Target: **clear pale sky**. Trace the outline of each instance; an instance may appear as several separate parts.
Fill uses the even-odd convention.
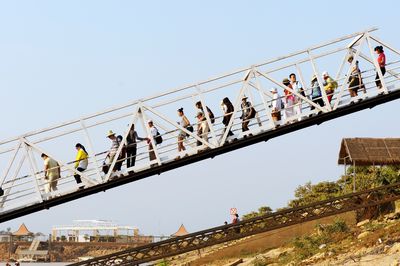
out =
[[[375,26],[381,29],[373,34],[400,49],[400,41],[397,18],[400,7],[399,1],[333,1],[99,1],[24,1],[0,1],[0,85],[2,98],[0,106],[1,120],[0,140],[12,136],[91,113],[113,105],[140,98],[256,63],[350,33]],[[229,219],[229,208],[236,207],[242,215],[267,204],[275,209],[286,205],[296,187],[309,181],[335,180],[344,170],[336,164],[341,137],[398,137],[400,126],[397,116],[400,110],[397,101],[384,105],[303,130],[221,156],[79,200],[2,224],[0,230],[11,226],[14,231],[20,223],[25,222],[30,230],[49,233],[52,225],[70,223],[75,219],[108,219],[123,224],[138,226],[143,234],[170,235],[183,223],[190,232],[222,224]]]

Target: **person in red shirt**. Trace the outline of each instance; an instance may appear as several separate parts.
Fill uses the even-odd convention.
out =
[[[376,46],[374,50],[378,55],[377,62],[378,60],[378,64],[382,73],[382,76],[384,76],[386,72],[386,67],[385,69],[386,63],[386,57],[384,53],[383,48],[382,46]],[[382,87],[381,81],[377,72],[375,80],[376,81],[376,85],[380,90]]]

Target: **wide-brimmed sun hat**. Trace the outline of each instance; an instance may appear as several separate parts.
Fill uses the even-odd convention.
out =
[[[115,133],[111,130],[109,130],[107,134],[107,138],[114,135],[115,137]]]

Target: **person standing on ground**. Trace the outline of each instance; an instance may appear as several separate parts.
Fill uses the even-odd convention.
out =
[[[137,151],[137,142],[138,140],[141,141],[147,140],[147,138],[140,138],[135,130],[135,126],[133,123],[132,125],[127,136],[126,142],[127,142],[126,148],[127,164],[127,168],[129,168],[135,166]]]
[[[45,187],[45,192],[48,193],[52,192],[57,191],[57,186],[58,180],[61,176],[60,172],[61,172],[58,162],[51,158],[46,155],[47,154],[41,153],[41,157],[44,161],[44,171],[45,175],[44,178],[46,182]]]
[[[380,70],[382,74],[382,76],[384,76],[386,72],[386,57],[383,48],[383,46],[378,46],[373,50],[378,54],[378,58],[377,59]],[[375,79],[376,85],[380,90],[382,87],[382,83],[379,76],[378,72],[377,71]]]
[[[86,170],[88,166],[88,154],[85,148],[82,144],[78,143],[75,146],[77,153],[75,160],[75,168],[78,172],[82,172]],[[75,180],[79,187],[79,189],[83,189],[84,188],[84,184],[82,184],[81,176],[77,173],[74,176]]]

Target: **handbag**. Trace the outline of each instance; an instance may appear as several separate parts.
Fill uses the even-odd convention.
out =
[[[186,127],[186,131],[187,130],[192,133],[194,132],[194,129],[192,125],[190,125]],[[191,135],[187,134],[185,135],[188,137]]]

